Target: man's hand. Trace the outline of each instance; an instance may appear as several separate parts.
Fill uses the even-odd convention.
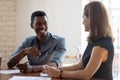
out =
[[[25,48],[24,52],[25,50],[25,53],[30,54],[31,54],[36,58],[38,58],[41,54],[41,52],[35,47],[28,47],[30,48]]]
[[[28,65],[30,64],[24,63],[22,64],[17,64],[16,66],[20,71],[22,73],[31,73],[32,71],[32,66]]]

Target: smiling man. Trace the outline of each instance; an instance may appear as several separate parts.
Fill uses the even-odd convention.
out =
[[[31,21],[30,25],[33,30],[35,31],[36,35],[37,36],[31,36],[26,39],[18,48],[11,56],[7,64],[9,68],[14,68],[12,67],[17,66],[20,71],[24,73],[31,72],[45,71],[44,70],[45,65],[52,66],[56,67],[61,66],[62,62],[63,54],[64,54],[66,50],[65,45],[65,38],[59,37],[61,36],[54,35],[47,31],[48,29],[48,18],[45,12],[41,11],[36,11],[32,13],[31,17]],[[19,63],[20,61],[24,56],[27,56],[28,59],[28,63],[30,64],[21,64]]]

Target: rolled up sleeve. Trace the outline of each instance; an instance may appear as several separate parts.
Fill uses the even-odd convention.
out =
[[[55,49],[52,54],[50,60],[50,62],[55,62],[58,66],[62,66],[63,58],[64,58],[64,54],[66,51],[66,41],[63,37],[61,40],[60,39],[55,48]]]

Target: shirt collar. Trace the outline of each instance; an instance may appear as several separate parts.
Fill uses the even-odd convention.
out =
[[[46,43],[50,36],[50,34],[51,33],[47,32],[47,36],[43,42],[44,43]]]

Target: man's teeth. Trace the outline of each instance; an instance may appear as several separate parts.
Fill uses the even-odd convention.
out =
[[[46,30],[39,30],[40,32],[44,32]]]

